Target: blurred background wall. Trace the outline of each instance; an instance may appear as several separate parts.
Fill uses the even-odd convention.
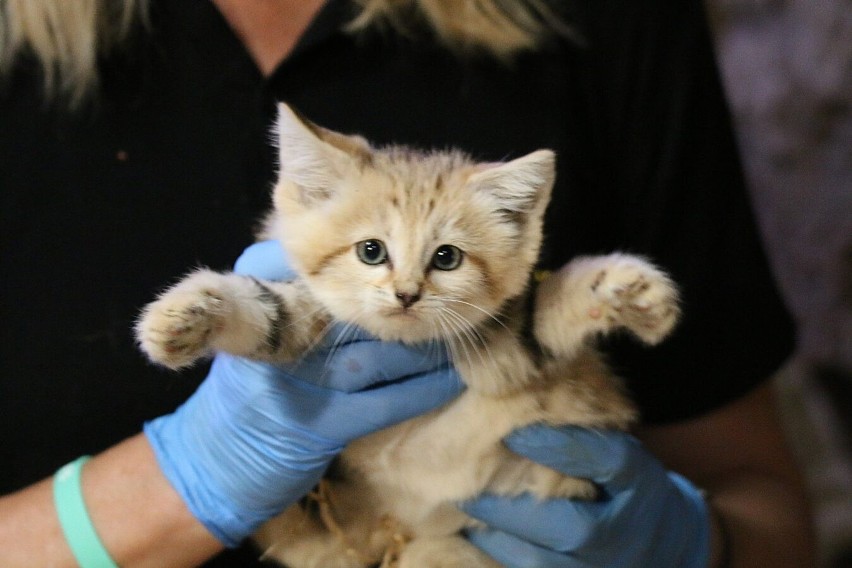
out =
[[[758,217],[782,292],[799,325],[798,353],[776,380],[782,408],[795,450],[802,461],[814,499],[822,568],[852,568],[852,0],[706,0],[715,34],[720,64],[731,104]]]

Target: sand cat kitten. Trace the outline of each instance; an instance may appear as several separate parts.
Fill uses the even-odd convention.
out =
[[[373,566],[468,568],[499,566],[458,534],[474,523],[452,504],[486,491],[508,495],[531,492],[539,496],[594,496],[591,483],[569,478],[510,453],[500,441],[515,428],[537,422],[626,429],[637,414],[591,344],[596,335],[623,327],[650,345],[666,337],[678,317],[677,294],[669,278],[641,258],[620,254],[576,259],[531,290],[530,276],[541,245],[543,216],[554,180],[554,154],[544,149],[506,163],[478,163],[456,151],[424,153],[401,147],[373,148],[360,137],[342,135],[311,124],[281,104],[277,129],[282,165],[266,236],[281,239],[300,277],[290,282],[260,282],[251,278],[202,270],[191,274],[146,308],[136,328],[142,348],[156,362],[177,369],[217,350],[272,362],[297,359],[332,321],[350,322],[383,339],[410,343],[440,340],[447,348],[468,390],[445,408],[355,441],[344,451],[313,501],[296,505],[266,524],[255,537],[268,556],[294,568],[351,568]]]

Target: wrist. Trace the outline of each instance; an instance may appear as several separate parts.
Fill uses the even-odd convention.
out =
[[[204,461],[190,444],[185,444],[175,432],[181,430],[174,415],[167,415],[145,424],[143,431],[152,450],[162,475],[183,502],[186,508],[199,523],[222,544],[229,547],[237,547],[244,537],[251,533],[254,523],[246,522],[238,512],[239,508],[229,497],[227,493],[211,475],[205,475]]]
[[[163,475],[196,519],[226,547],[236,547],[262,524],[310,491],[320,478],[334,455],[321,456],[311,452],[308,458],[296,464],[268,463],[240,448],[222,447],[215,438],[189,442],[173,435],[173,430],[181,430],[179,423],[173,421],[173,416],[169,415],[145,424],[144,432],[153,451]]]
[[[90,460],[90,456],[83,456],[59,469],[53,477],[53,490],[55,510],[66,542],[77,562],[81,567],[96,566],[110,568],[118,568],[94,526],[83,496],[81,477],[83,465]]]
[[[152,565],[178,567],[197,566],[222,549],[222,544],[193,517],[167,480],[163,477],[149,445],[144,437],[139,434],[96,456],[86,464],[82,472],[82,494],[93,525],[109,554],[119,566]],[[48,565],[37,562],[25,565]]]
[[[681,506],[667,508],[671,512],[680,511],[673,516],[670,515],[667,529],[675,538],[683,543],[683,547],[675,565],[693,568],[715,568],[715,555],[718,544],[717,529],[712,508],[706,497],[705,492],[699,489],[686,478],[674,472],[669,471],[667,475],[676,489],[672,496],[677,495]]]
[[[266,521],[311,490],[340,448],[326,440],[300,432],[277,420],[282,410],[270,398],[267,386],[272,381],[243,366],[237,358],[217,358],[207,378],[189,400],[173,413],[144,424],[144,431],[162,472],[195,518],[224,545],[234,547]]]
[[[731,537],[727,526],[726,521],[716,508],[708,501],[708,510],[710,519],[711,531],[711,540],[709,568],[731,568],[732,564],[731,541]]]

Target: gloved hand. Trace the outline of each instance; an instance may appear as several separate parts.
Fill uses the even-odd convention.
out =
[[[226,546],[235,546],[261,524],[309,492],[320,478],[330,462],[349,441],[441,406],[462,392],[462,382],[434,347],[429,350],[376,341],[359,334],[343,345],[322,346],[296,366],[278,367],[227,355],[217,355],[206,379],[195,392],[176,412],[147,423],[144,429],[164,473],[196,517]],[[290,271],[277,243],[263,243],[248,249],[237,263],[238,271],[269,279],[285,277]],[[311,381],[321,377],[321,385]]]
[[[506,567],[575,568],[673,567],[682,568],[705,568],[709,561],[710,522],[708,509],[700,492],[687,479],[667,470],[632,437],[624,433],[594,431],[575,427],[553,428],[536,425],[519,430],[507,437],[506,443],[512,451],[564,473],[593,480],[602,491],[601,499],[594,502],[557,499],[541,501],[529,496],[507,498],[485,495],[462,505],[463,510],[486,523],[489,528],[468,534],[471,541]]]

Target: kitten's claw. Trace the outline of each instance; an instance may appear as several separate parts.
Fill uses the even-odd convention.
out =
[[[625,327],[648,344],[656,344],[668,335],[676,323],[680,313],[677,290],[671,280],[662,272],[648,262],[638,257],[622,255],[611,255],[608,262],[597,274],[591,286],[591,291],[596,300],[588,312],[593,319],[605,318],[614,327]]]
[[[194,290],[184,290],[177,288],[167,292],[159,299],[148,306],[137,324],[137,335],[142,348],[152,361],[173,369],[178,369],[190,365],[210,352],[210,337],[222,324],[222,317],[225,301],[215,290],[208,289]]]

